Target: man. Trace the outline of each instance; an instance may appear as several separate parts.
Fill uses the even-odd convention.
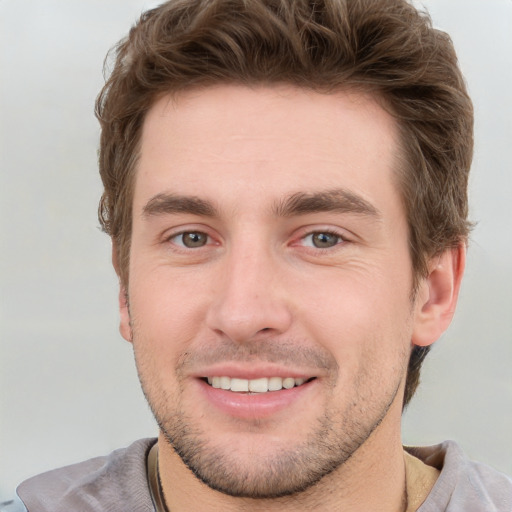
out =
[[[117,49],[116,67],[96,103],[101,125],[100,170],[105,188],[99,217],[113,241],[113,262],[120,279],[121,333],[133,346],[141,384],[161,430],[158,440],[143,440],[113,454],[36,477],[22,484],[18,491],[28,510],[351,510],[356,511],[511,510],[511,480],[469,460],[453,442],[429,448],[403,449],[400,436],[401,413],[416,389],[422,360],[452,319],[463,271],[468,230],[466,189],[472,149],[472,109],[449,37],[431,28],[428,18],[401,0],[331,1],[310,3],[302,0],[172,1],[145,14]]]

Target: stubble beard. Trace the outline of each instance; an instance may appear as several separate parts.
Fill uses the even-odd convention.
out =
[[[318,426],[305,442],[292,448],[273,451],[272,455],[262,456],[255,451],[250,459],[246,457],[243,463],[238,460],[236,452],[227,447],[215,447],[200,430],[194,430],[184,414],[177,414],[172,420],[162,421],[157,418],[162,433],[170,445],[196,477],[210,488],[233,497],[257,499],[274,499],[304,493],[316,485],[325,477],[344,465],[379,425],[388,407],[381,417],[368,426],[358,429],[354,426],[337,427],[332,419],[327,414],[318,422]]]
[[[169,444],[194,475],[210,488],[230,496],[257,499],[273,499],[305,493],[328,475],[344,465],[367,440],[381,423],[397,396],[403,376],[403,371],[396,372],[396,380],[377,404],[368,396],[358,393],[342,413],[337,409],[333,411],[325,410],[304,442],[292,447],[273,450],[271,454],[264,454],[255,449],[251,457],[245,456],[241,461],[233,447],[216,445],[211,430],[207,432],[199,428],[184,410],[180,402],[181,389],[172,395],[145,380],[148,368],[136,358],[139,375],[144,393],[162,433]],[[360,375],[362,389],[368,388],[363,383],[365,376]],[[371,372],[372,368],[366,368],[367,372]]]

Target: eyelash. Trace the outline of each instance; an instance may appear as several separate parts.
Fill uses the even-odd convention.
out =
[[[306,233],[299,238],[297,242],[293,243],[292,246],[297,244],[307,248],[309,250],[324,254],[330,250],[334,250],[348,241],[347,239],[338,232],[334,230],[324,229],[317,229]],[[205,232],[200,230],[185,230],[166,237],[165,242],[172,243],[179,251],[189,251],[202,248],[210,244],[213,238]],[[310,237],[314,237],[316,235],[324,235],[336,238],[334,245],[326,247],[315,247],[313,241],[311,241],[311,245],[303,243]],[[204,244],[193,247],[187,247],[183,241],[183,235],[197,235],[206,237]],[[176,241],[181,237],[181,243]]]
[[[325,229],[319,229],[308,232],[299,238],[299,241],[302,246],[306,247],[310,250],[320,253],[324,253],[335,250],[348,241],[349,240],[335,230]],[[310,245],[305,245],[304,243],[307,238],[313,237],[316,235],[326,235],[337,239],[335,244],[331,246],[327,247],[314,247],[312,240]]]
[[[212,237],[203,231],[197,230],[183,230],[185,231],[178,232],[166,237],[165,242],[170,242],[181,250],[185,250],[185,251],[189,250],[198,249],[203,247],[209,243],[211,243]],[[206,241],[204,245],[199,246],[195,248],[193,247],[188,247],[184,244],[182,238],[182,243],[177,243],[175,240],[185,235],[202,235],[206,237]]]

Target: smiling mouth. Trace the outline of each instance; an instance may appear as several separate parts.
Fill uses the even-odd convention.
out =
[[[301,386],[315,379],[317,377],[312,377],[308,379],[288,377],[284,378],[278,377],[251,379],[232,378],[225,376],[216,376],[212,377],[206,377],[202,379],[214,388],[240,393],[264,393],[278,391],[285,389],[290,389]]]

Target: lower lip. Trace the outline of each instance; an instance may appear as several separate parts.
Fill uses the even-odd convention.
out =
[[[202,391],[209,402],[226,414],[233,417],[244,419],[261,419],[269,417],[287,409],[292,406],[297,402],[304,399],[306,395],[315,387],[316,379],[290,389],[285,389],[263,393],[240,393],[214,388],[202,380],[198,380]]]

